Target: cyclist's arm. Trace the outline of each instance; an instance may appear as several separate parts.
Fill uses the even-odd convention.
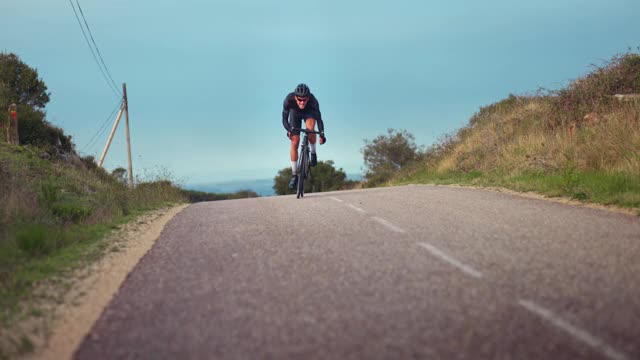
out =
[[[324,126],[321,114],[319,107],[319,103],[315,97],[314,95],[312,98],[313,103],[309,105],[311,105],[317,113],[317,118],[316,120],[319,132],[323,133],[324,131]]]
[[[284,127],[287,131],[291,131],[290,125],[289,122],[289,116],[290,108],[288,104],[289,102],[289,95],[287,95],[283,103],[282,119],[282,123]]]
[[[288,119],[289,117],[289,109],[285,108],[283,108],[282,117],[282,123],[284,127],[287,131],[291,131]]]
[[[322,120],[320,116],[317,120],[317,123],[319,132],[324,133],[324,125]]]

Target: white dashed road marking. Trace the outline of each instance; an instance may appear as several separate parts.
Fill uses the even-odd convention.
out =
[[[351,204],[347,204],[349,207],[361,213],[365,213],[366,212],[362,209]]]
[[[426,243],[417,243],[426,249],[434,255],[442,259],[458,268],[467,274],[474,277],[478,278],[482,278],[482,273],[476,270],[471,267],[464,264],[449,256],[438,249]]]
[[[608,358],[614,360],[628,360],[626,356],[587,332],[563,320],[550,311],[528,300],[519,300],[518,303],[531,312],[539,316],[570,335],[577,340],[600,351]],[[482,278],[483,276],[481,272],[451,257],[428,243],[420,242],[419,245],[427,250],[433,255],[443,260],[456,267],[468,275],[477,278]],[[395,232],[402,233],[406,233],[405,230],[380,217],[371,216],[372,219]],[[363,209],[348,203],[345,204],[351,208],[361,213],[367,213]],[[328,198],[340,203],[344,203],[344,201],[335,197]]]
[[[384,219],[377,217],[373,216],[372,219],[383,225],[391,230],[395,232],[401,233],[405,233],[407,232],[403,229],[399,227],[398,227]]]
[[[625,360],[628,358],[625,355],[612,348],[602,341],[583,330],[575,326],[574,326],[558,317],[550,311],[537,305],[530,301],[520,299],[519,304],[531,312],[541,317],[550,322],[555,326],[565,331],[578,340],[588,345],[601,351],[609,358],[615,360]]]

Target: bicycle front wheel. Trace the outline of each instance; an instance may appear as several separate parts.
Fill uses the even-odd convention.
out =
[[[308,166],[308,156],[307,154],[304,150],[301,155],[301,165],[298,174],[297,195],[297,199],[304,196],[304,183],[306,179],[306,172],[305,170]]]

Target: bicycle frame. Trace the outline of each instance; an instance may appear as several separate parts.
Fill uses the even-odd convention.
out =
[[[293,128],[292,131],[299,131],[304,134],[303,138],[300,145],[300,149],[297,167],[298,175],[297,198],[304,197],[304,183],[306,179],[310,176],[309,153],[310,151],[308,139],[308,135],[313,133],[315,134],[319,134],[321,133],[313,130]]]

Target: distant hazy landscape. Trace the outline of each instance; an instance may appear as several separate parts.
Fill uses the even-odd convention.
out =
[[[187,184],[185,187],[190,190],[200,191],[214,193],[234,193],[241,190],[253,190],[261,196],[276,196],[275,192],[273,188],[274,182],[274,178],[268,179],[243,180],[206,184]],[[347,179],[352,180],[360,181],[364,178],[359,174],[347,174]]]

